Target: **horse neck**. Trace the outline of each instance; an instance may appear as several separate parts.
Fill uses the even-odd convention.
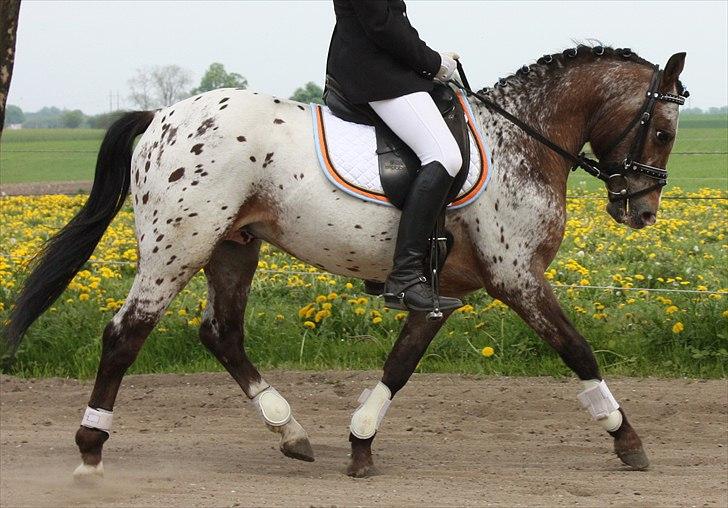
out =
[[[619,81],[613,78],[619,62],[589,62],[571,67],[562,65],[557,69],[541,66],[534,67],[527,77],[518,76],[508,79],[508,86],[494,88],[489,95],[494,101],[572,154],[577,155],[589,138],[595,123],[609,109],[608,104],[616,100],[613,89]],[[522,160],[525,165],[536,170],[534,174],[551,185],[554,189],[565,195],[567,178],[573,163],[558,155],[516,127],[512,125],[508,149],[515,154],[514,160]],[[501,126],[508,125],[508,121],[489,111],[481,105],[480,110],[485,116],[485,125],[495,127],[488,130],[493,135],[503,131]]]

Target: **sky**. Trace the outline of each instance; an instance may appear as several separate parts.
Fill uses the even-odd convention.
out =
[[[248,78],[249,88],[274,95],[290,96],[296,88],[310,81],[323,84],[328,43],[335,21],[332,2],[327,0],[209,1],[101,1],[23,0],[21,5],[15,66],[8,102],[19,106],[25,111],[35,111],[44,106],[79,109],[88,114],[109,111],[109,93],[115,109],[117,93],[122,107],[130,108],[127,82],[139,67],[175,64],[192,71],[195,87],[209,64],[217,61]],[[629,47],[651,62],[665,64],[672,53],[687,51],[686,66],[681,78],[692,94],[687,105],[700,108],[728,105],[728,1],[506,1],[407,1],[409,19],[429,46],[439,51],[458,51],[472,87],[489,85],[545,53],[552,53],[573,46],[575,41],[594,39],[615,47]]]

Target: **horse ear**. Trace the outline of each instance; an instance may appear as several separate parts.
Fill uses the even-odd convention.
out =
[[[672,85],[676,83],[683,69],[686,56],[685,52],[672,54],[668,61],[663,72],[662,83],[664,85]]]

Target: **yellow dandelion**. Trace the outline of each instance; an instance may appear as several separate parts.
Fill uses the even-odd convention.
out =
[[[403,312],[399,312],[395,315],[395,319],[398,321],[402,321],[401,320],[407,317],[407,313]],[[728,311],[726,311],[727,312],[728,314]]]
[[[307,317],[306,316],[309,311],[313,306],[314,305],[309,303],[305,306],[298,310],[298,316],[301,318]]]
[[[486,346],[481,350],[481,354],[485,357],[487,358],[493,356],[495,351],[494,350],[492,347],[488,346]]]
[[[665,309],[665,312],[668,314],[672,314],[680,310],[679,309],[679,308],[673,304]]]
[[[366,313],[366,309],[362,307],[357,307],[354,309],[354,313],[357,315],[363,315]]]
[[[378,324],[382,322],[383,321],[382,317],[377,316],[373,318],[372,321],[373,324]]]
[[[327,295],[327,299],[331,301],[332,300],[336,300],[334,299],[338,298],[338,294],[336,292],[332,292]]]
[[[316,313],[314,320],[315,322],[319,322],[325,318],[330,316],[332,311],[328,310],[321,310]]]
[[[681,333],[684,329],[684,327],[683,323],[678,321],[673,325],[672,330],[673,333],[677,334]]]
[[[349,282],[348,281],[345,285],[345,288],[349,290],[353,289],[353,284]]]
[[[86,293],[81,293],[83,294],[79,294],[78,299],[81,301],[85,301],[89,300],[90,296],[90,295]]]
[[[327,301],[327,297],[324,295],[318,295],[315,300],[317,304],[318,303],[322,303]]]
[[[278,314],[275,316],[275,320],[277,321],[281,321],[285,319],[284,315]]]
[[[310,321],[306,321],[303,323],[304,327],[311,329],[315,329],[316,328],[316,324],[314,322]]]

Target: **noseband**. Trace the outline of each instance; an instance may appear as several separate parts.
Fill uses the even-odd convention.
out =
[[[649,89],[646,94],[646,98],[640,110],[620,134],[609,145],[603,152],[608,155],[619,145],[636,126],[637,132],[626,156],[621,162],[605,162],[597,161],[587,158],[583,152],[578,156],[579,162],[574,168],[581,167],[594,176],[605,182],[609,196],[609,201],[619,201],[638,197],[665,186],[667,182],[667,169],[648,165],[638,161],[642,157],[655,105],[659,101],[669,102],[684,105],[686,97],[668,93],[661,94],[658,90],[663,71],[659,70],[659,66],[655,66]],[[627,178],[627,174],[642,174],[654,180],[654,184],[634,192],[628,192],[629,183]]]
[[[609,201],[624,201],[641,196],[667,185],[667,170],[639,162],[642,157],[655,104],[661,101],[684,105],[688,92],[678,95],[667,93],[660,93],[658,89],[663,72],[655,65],[649,89],[642,107],[632,120],[624,129],[608,146],[604,153],[609,154],[624,140],[635,127],[638,129],[628,153],[622,161],[603,162],[588,158],[584,153],[574,155],[552,141],[529,125],[517,118],[489,99],[471,90],[461,64],[458,60],[457,67],[463,84],[452,82],[471,96],[476,97],[489,109],[499,114],[523,130],[527,134],[563,157],[574,163],[572,170],[582,168],[588,173],[605,182]],[[642,174],[654,180],[655,184],[630,193],[627,175]]]

